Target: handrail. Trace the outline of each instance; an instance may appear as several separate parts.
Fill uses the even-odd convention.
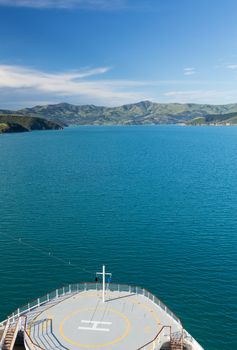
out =
[[[27,332],[25,330],[24,335],[24,341],[27,347],[27,349],[34,350],[46,350],[42,348],[33,342],[33,341]]]
[[[46,294],[39,298],[35,299],[26,305],[22,306],[13,312],[9,317],[9,319],[14,321],[21,316],[35,308],[40,306],[50,301],[69,294],[69,295],[74,293],[88,290],[93,289],[97,290],[102,288],[100,283],[84,282],[85,283],[71,284],[52,291]],[[167,315],[171,316],[175,321],[182,325],[180,319],[159,299],[147,290],[143,288],[135,286],[131,286],[122,284],[110,284],[110,290],[127,291],[142,295],[147,298],[160,307],[165,311]]]
[[[21,318],[19,318],[15,328],[11,343],[10,348],[10,350],[12,350],[14,346],[16,339],[18,333],[21,327]]]
[[[85,283],[71,284],[67,285],[55,290],[50,292],[43,296],[34,300],[26,305],[24,305],[19,308],[12,313],[9,318],[9,321],[15,323],[21,316],[25,317],[24,315],[30,311],[42,305],[54,300],[80,292],[91,290],[101,290],[101,284],[99,283],[83,282]],[[109,284],[109,291],[119,291],[128,292],[143,296],[147,298],[156,305],[162,309],[165,313],[182,326],[180,319],[159,299],[147,290],[143,288],[135,286],[131,286],[122,284]],[[24,329],[25,341],[28,346],[30,350],[43,350],[42,348],[33,342],[30,336],[27,331],[26,326],[26,318],[25,321],[25,327]],[[152,341],[148,343],[148,345],[157,340],[162,331],[164,327],[170,327],[165,325],[158,333]],[[139,349],[144,349],[146,345]]]
[[[162,332],[165,328],[169,328],[170,330],[170,337],[171,335],[171,326],[163,326],[159,331],[157,334],[152,340],[136,350],[145,350],[147,346],[151,345],[152,344],[157,341],[158,337],[160,336]]]
[[[202,346],[189,334],[185,329],[184,332],[184,338],[186,343],[190,343],[195,350],[204,350]]]
[[[51,300],[56,299],[60,296],[63,296],[61,295],[57,295],[57,293],[60,289],[61,290],[65,289],[65,295],[66,293],[66,288],[75,285],[80,285],[78,284],[69,284],[68,286],[64,286],[58,289],[54,290],[52,290],[48,293],[36,299],[33,299],[26,304],[21,305],[20,307],[15,310],[14,311],[11,315],[9,315],[8,319],[12,320],[16,319],[20,316],[23,315],[28,312],[37,307],[46,303]],[[51,298],[50,297],[51,293],[52,294],[55,293],[55,296]],[[43,302],[39,302],[39,301],[44,298],[46,298]],[[1,324],[6,321],[6,320],[0,323]],[[20,310],[23,309],[23,311]]]
[[[23,316],[21,317],[25,319],[24,324],[22,328],[23,328],[24,336],[24,341],[27,346],[28,349],[33,350],[44,350],[43,348],[34,343],[32,339],[28,333],[27,331],[27,327],[26,325],[27,317],[25,316]]]
[[[20,317],[15,325],[14,323],[15,327],[11,342],[10,347],[10,349],[13,349],[17,335],[20,329],[21,321]],[[10,320],[8,319],[6,324],[5,327],[0,343],[0,349],[2,350],[3,348],[6,336],[9,329],[10,324]]]
[[[5,326],[4,331],[2,335],[2,337],[0,343],[0,350],[2,349],[5,339],[9,326],[10,322],[9,319],[8,319]]]
[[[8,322],[9,318],[6,319],[0,322],[0,327],[4,326],[4,324],[6,324]]]
[[[24,340],[25,344],[27,347],[27,349],[34,350],[46,350],[42,348],[34,343],[31,338],[27,332],[24,332]]]
[[[155,300],[154,299],[155,304],[158,304],[159,306],[163,305],[165,308],[165,310],[164,311],[176,321],[182,326],[181,320],[176,315],[176,314],[167,307],[160,299],[155,296],[149,291],[146,289],[143,290],[145,291],[149,294],[153,296]],[[156,299],[159,302],[157,303],[155,302]]]

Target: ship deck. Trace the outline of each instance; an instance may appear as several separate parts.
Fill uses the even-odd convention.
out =
[[[140,294],[128,292],[111,291],[107,291],[106,296],[106,300],[103,304],[102,299],[101,291],[91,290],[87,290],[58,299],[57,302],[48,303],[27,314],[27,326],[28,332],[33,342],[43,349],[51,350],[55,349],[62,350],[67,350],[89,349],[94,350],[98,349],[119,350],[137,350],[153,340],[164,326],[171,326],[172,332],[179,332],[183,327],[177,322],[164,310],[150,299]],[[152,343],[143,348],[149,350],[153,349]],[[167,340],[171,330],[167,327]]]

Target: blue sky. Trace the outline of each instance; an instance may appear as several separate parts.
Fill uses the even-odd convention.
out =
[[[17,108],[42,104],[65,102],[78,104],[119,105],[148,99],[157,102],[187,102],[220,104],[229,103],[237,103],[237,0],[231,0],[15,0],[0,0],[0,108]]]

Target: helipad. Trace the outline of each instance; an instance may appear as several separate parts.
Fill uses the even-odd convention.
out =
[[[196,340],[183,328],[181,322],[173,312],[156,297],[146,290],[139,287],[115,284],[111,284],[110,278],[105,284],[105,270],[103,265],[103,283],[81,283],[71,284],[55,290],[17,309],[5,320],[0,323],[0,349],[13,349],[15,343],[22,345],[22,349],[31,350],[73,350],[84,349],[99,350],[163,350],[167,349],[186,350],[203,350]]]
[[[49,350],[54,349],[68,349],[77,350],[90,349],[94,350],[98,349],[135,350],[142,348],[148,350],[153,349],[153,340],[157,339],[157,335],[162,331],[163,341],[167,335],[167,342],[171,332],[177,332],[183,330],[181,325],[177,320],[176,321],[163,304],[159,305],[154,296],[141,289],[139,294],[136,289],[127,291],[111,290],[106,290],[105,301],[103,303],[101,290],[95,290],[88,288],[85,290],[72,293],[63,296],[56,301],[37,308],[27,315],[27,329],[32,342],[40,348]]]

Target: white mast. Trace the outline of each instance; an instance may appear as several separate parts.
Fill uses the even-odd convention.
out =
[[[108,275],[111,277],[113,275],[110,273],[106,273],[105,270],[105,265],[103,265],[102,268],[102,272],[97,272],[96,275],[102,275],[102,298],[104,304],[105,301],[105,276]]]

